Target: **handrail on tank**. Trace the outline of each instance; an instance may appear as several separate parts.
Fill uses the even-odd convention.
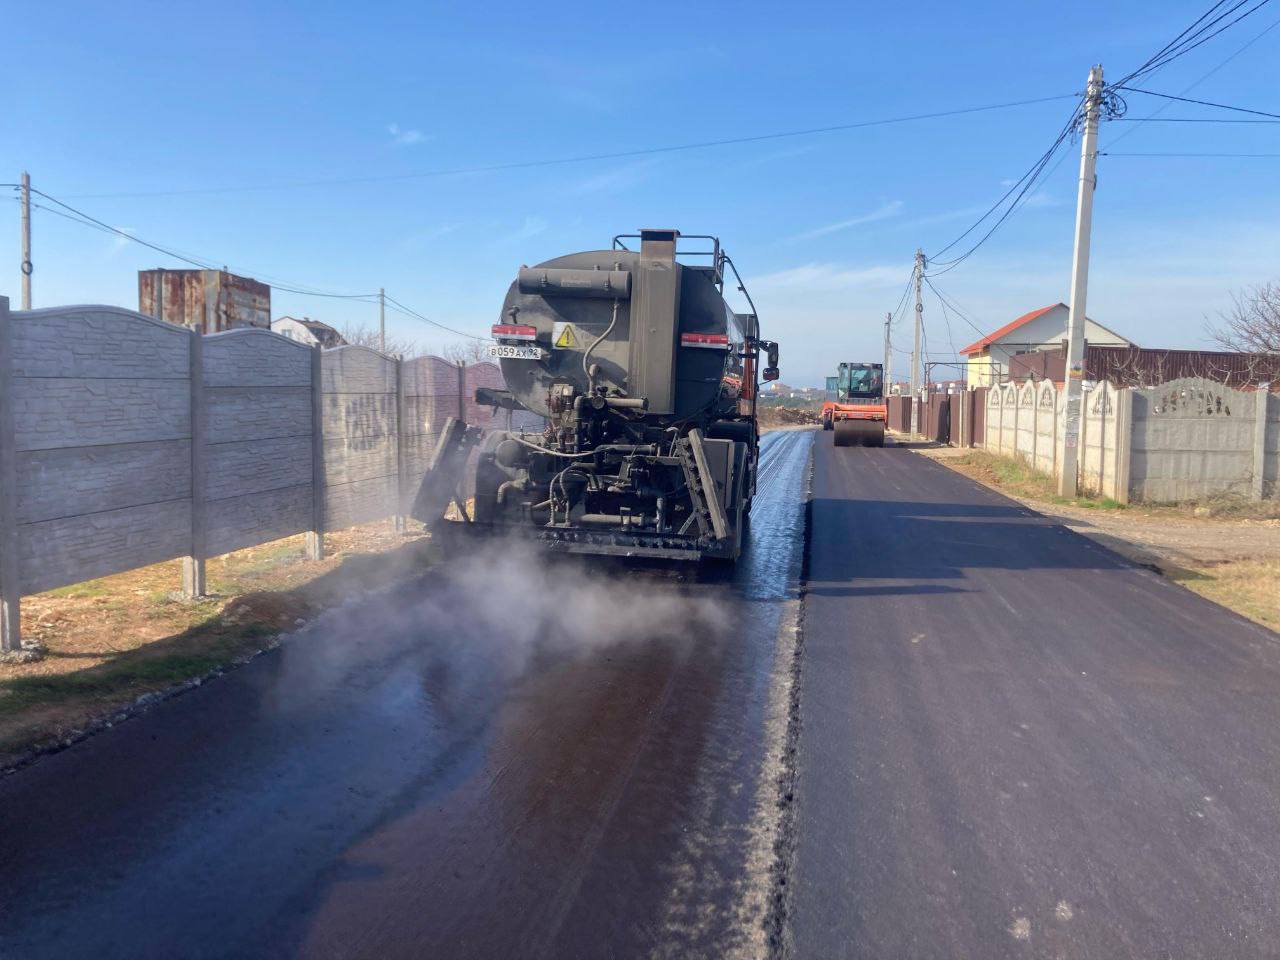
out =
[[[711,235],[698,235],[679,233],[677,241],[677,256],[697,257],[712,257],[712,268],[717,286],[723,291],[723,264],[727,257],[723,252],[718,237]],[[713,251],[700,251],[682,250],[678,248],[679,240],[706,239],[713,242]],[[623,241],[627,239],[641,239],[641,234],[621,234],[613,237],[612,250],[630,250]]]

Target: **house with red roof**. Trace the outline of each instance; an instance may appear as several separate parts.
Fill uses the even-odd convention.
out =
[[[1069,310],[1065,304],[1058,303],[1026,313],[972,344],[958,351],[967,358],[967,380],[970,387],[986,386],[999,381],[1008,371],[1008,359],[1014,355],[1061,347],[1067,336]],[[1086,317],[1085,338],[1087,344],[1131,346],[1131,342],[1093,320]]]

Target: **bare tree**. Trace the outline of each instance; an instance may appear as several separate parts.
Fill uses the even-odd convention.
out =
[[[347,344],[366,347],[375,350],[380,350],[381,339],[378,328],[367,324],[348,324],[342,328],[341,333]],[[385,353],[392,356],[399,356],[407,359],[424,355],[428,350],[414,339],[387,335]]]
[[[1232,295],[1233,308],[1219,314],[1219,323],[1210,326],[1209,333],[1214,342],[1226,350],[1255,354],[1280,354],[1280,282],[1269,282]]]
[[[470,340],[451,342],[444,347],[443,356],[452,362],[466,365],[491,361],[488,351],[489,341],[469,339]]]

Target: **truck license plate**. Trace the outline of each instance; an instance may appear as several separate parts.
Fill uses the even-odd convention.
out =
[[[542,349],[536,346],[523,346],[504,344],[491,344],[488,348],[489,357],[500,359],[522,359],[537,360],[542,358]]]

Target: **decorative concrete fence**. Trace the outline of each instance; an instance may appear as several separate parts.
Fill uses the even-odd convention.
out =
[[[323,533],[382,518],[404,519],[443,421],[453,415],[489,427],[494,411],[473,404],[475,385],[502,386],[501,372],[492,363],[465,367],[432,357],[401,361],[358,346],[322,351],[261,329],[242,329],[206,336],[118,307],[89,306],[10,312],[6,298],[0,302],[0,651],[19,647],[19,596],[183,557],[183,590],[189,597],[204,594],[206,558],[305,532],[310,558],[323,557]],[[523,414],[530,428],[542,421]]]
[[[1239,391],[1205,379],[1179,379],[1150,388],[1119,389],[1103,382],[1084,392],[1079,435],[1079,474],[1081,487],[1120,501],[1177,502],[1226,493],[1259,499],[1276,495],[1280,470],[1280,401],[1266,390]],[[986,396],[985,445],[989,451],[1015,457],[1051,477],[1060,473],[1065,427],[1065,399],[1052,382],[1029,382],[991,387]]]

